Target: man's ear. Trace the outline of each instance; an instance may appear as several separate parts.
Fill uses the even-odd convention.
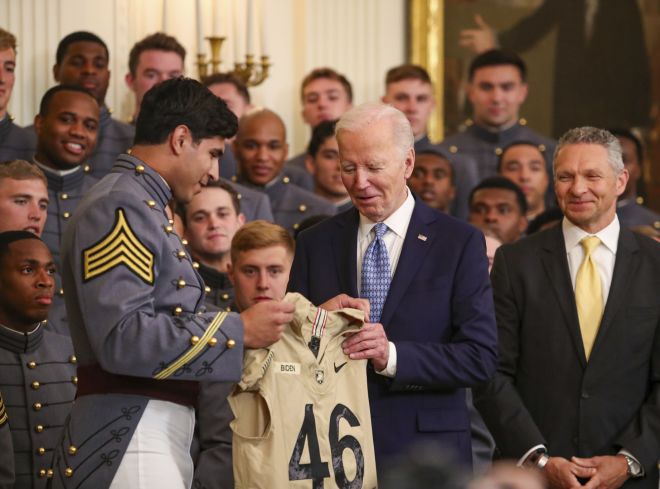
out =
[[[192,144],[192,135],[189,129],[186,125],[181,124],[175,127],[168,137],[169,146],[173,154],[180,155],[185,150],[187,146]]]
[[[246,221],[246,217],[243,213],[239,213],[237,217],[239,223],[241,227],[242,226],[244,225]]]
[[[313,159],[308,153],[305,157],[305,166],[307,170],[310,174],[315,175],[316,171],[316,167],[313,163]]]
[[[52,68],[53,73],[53,77],[55,81],[59,83],[59,74],[58,76],[59,68],[59,64],[54,64]]]
[[[34,119],[34,129],[38,139],[39,136],[42,128],[42,124],[43,120],[42,116],[39,114],[37,114]]]

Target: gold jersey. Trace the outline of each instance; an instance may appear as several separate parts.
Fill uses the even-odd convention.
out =
[[[287,327],[281,339],[267,349],[245,350],[243,378],[228,400],[236,418],[231,424],[233,432],[233,456],[235,487],[243,489],[303,488],[308,489],[373,489],[377,485],[375,460],[366,379],[366,360],[350,360],[340,348],[346,334],[359,331],[364,321],[363,313],[352,308],[329,312],[316,307],[299,294],[290,293],[284,299],[296,305],[294,319]]]

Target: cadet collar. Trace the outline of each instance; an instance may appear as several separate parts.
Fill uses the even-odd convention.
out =
[[[521,126],[519,122],[516,122],[509,128],[499,131],[494,132],[489,130],[474,123],[466,129],[466,133],[471,133],[478,139],[493,144],[495,144],[512,139]]]
[[[205,284],[214,289],[225,289],[232,288],[232,285],[228,278],[227,274],[219,271],[216,269],[203,264],[204,263],[199,262],[199,267],[197,271],[202,277]]]
[[[31,332],[25,333],[18,332],[0,324],[0,348],[16,353],[29,353],[35,351],[41,344],[43,337],[43,330],[42,323],[38,323],[34,329]]]
[[[109,108],[105,105],[103,105],[100,109],[99,125],[104,128],[111,120],[111,112]]]
[[[68,191],[80,187],[85,176],[88,166],[86,165],[79,165],[78,167],[62,173],[50,168],[34,159],[34,163],[41,169],[46,176],[49,190],[57,192]]]
[[[164,210],[173,196],[170,188],[160,174],[154,170],[144,162],[134,156],[126,154],[120,154],[116,162],[111,171],[114,173],[131,173],[133,177]]]

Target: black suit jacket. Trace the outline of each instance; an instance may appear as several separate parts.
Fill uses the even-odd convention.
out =
[[[628,481],[627,487],[657,488],[658,478],[657,464],[660,453],[660,244],[625,229],[621,229],[610,291],[599,330],[588,363],[584,351],[561,225],[502,248],[497,251],[491,276],[493,285],[499,336],[499,370],[490,385],[476,393],[475,402],[495,439],[502,456],[518,459],[536,444],[546,444],[551,455],[567,457],[615,454],[623,447],[631,453],[645,466],[646,478]]]

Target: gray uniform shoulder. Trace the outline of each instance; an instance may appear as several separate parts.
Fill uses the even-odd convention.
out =
[[[334,204],[314,194],[291,183],[284,183],[285,176],[283,179],[264,189],[270,198],[274,216],[275,222],[284,227],[291,232],[295,231],[301,222],[311,216],[324,215],[330,216],[335,215],[336,211]]]
[[[273,221],[273,216],[270,202],[267,195],[262,192],[250,188],[228,179],[227,182],[235,189],[239,196],[241,212],[245,215],[247,221],[257,220],[259,219],[269,221]]]

